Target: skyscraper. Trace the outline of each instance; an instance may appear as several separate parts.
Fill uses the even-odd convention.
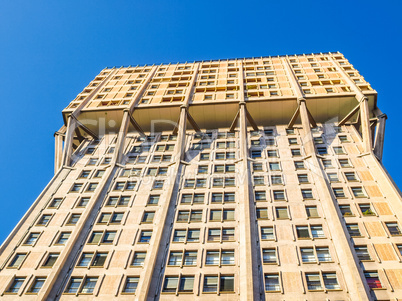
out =
[[[64,125],[55,134],[55,175],[0,248],[0,294],[4,300],[111,300],[225,299],[230,300],[396,300],[402,297],[402,241],[400,220],[402,213],[401,194],[381,164],[386,115],[377,107],[377,94],[340,52],[326,53],[235,59],[104,69],[63,111]]]

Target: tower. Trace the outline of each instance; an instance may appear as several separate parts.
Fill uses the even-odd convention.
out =
[[[399,191],[381,164],[386,115],[377,108],[377,94],[340,52],[221,60],[133,67],[105,68],[63,111],[64,125],[55,134],[55,175],[0,248],[0,293],[5,300],[74,300],[78,299],[119,300],[217,299],[238,300],[386,300],[402,298],[402,241],[399,220],[402,208]]]

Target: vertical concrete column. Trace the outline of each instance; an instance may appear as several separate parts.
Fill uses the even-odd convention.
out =
[[[116,164],[121,162],[124,149],[125,140],[128,130],[130,122],[130,114],[129,109],[125,109],[123,114],[123,118],[122,121],[117,140],[115,150],[115,155],[113,158],[112,165]]]
[[[378,116],[377,116],[379,120],[378,121],[378,126],[375,141],[374,153],[381,162],[382,159],[385,134],[385,126],[387,118],[387,114],[382,114]]]
[[[241,163],[237,172],[237,180],[239,183],[239,187],[242,194],[239,200],[239,221],[238,232],[240,244],[239,250],[240,250],[239,262],[240,266],[240,277],[239,281],[240,285],[240,300],[260,300],[260,281],[258,274],[258,261],[259,251],[253,246],[257,246],[256,236],[255,211],[250,209],[254,207],[253,191],[251,185],[250,164],[248,160],[247,122],[246,115],[246,105],[243,100],[240,104],[239,121],[240,135],[239,139],[240,147],[240,155]]]
[[[63,134],[56,132],[54,136],[55,138],[55,165],[54,167],[55,173],[59,170],[62,164],[63,148]]]
[[[76,120],[70,115],[69,117],[68,115],[67,127],[65,139],[63,154],[62,163],[65,166],[69,166],[71,161],[71,157],[73,149],[72,148],[74,132],[76,128]]]
[[[136,294],[137,300],[154,300],[155,296],[155,292],[159,289],[160,272],[163,267],[165,253],[165,249],[170,239],[170,227],[174,220],[176,200],[179,190],[180,179],[182,167],[181,160],[183,158],[186,141],[186,134],[187,114],[186,107],[182,105],[180,112],[180,116],[178,128],[178,135],[177,142],[173,156],[174,164],[170,167],[168,183],[169,187],[166,196],[166,200],[162,202],[158,210],[158,216],[157,221],[154,222],[153,227],[152,242],[159,242],[158,245],[150,247],[147,253],[147,258],[144,264],[146,268],[140,279]]]
[[[316,184],[317,190],[327,222],[331,232],[332,239],[338,255],[342,260],[339,264],[344,273],[345,281],[348,287],[351,296],[351,300],[370,300],[370,290],[365,282],[365,278],[362,272],[359,268],[359,261],[352,253],[353,243],[349,240],[346,227],[342,222],[342,216],[336,203],[336,199],[333,195],[331,187],[327,180],[318,158],[316,154],[308,116],[306,104],[305,100],[299,100],[300,106],[300,114],[304,133],[303,142],[307,156],[305,160],[306,164],[309,168]]]
[[[372,152],[373,143],[372,142],[372,132],[370,127],[368,99],[367,97],[362,97],[360,101],[360,113],[361,119],[362,135],[364,148],[365,152],[370,153]]]

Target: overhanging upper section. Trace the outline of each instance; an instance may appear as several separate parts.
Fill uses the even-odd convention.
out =
[[[297,100],[301,91],[311,113],[317,122],[337,121],[345,117],[357,104],[356,89],[363,93],[368,99],[370,113],[376,108],[376,93],[340,52],[332,53],[222,60],[148,66],[105,68],[63,111],[64,118],[71,114],[92,131],[100,135],[104,131],[118,131],[125,110],[129,110],[135,120],[144,131],[156,131],[173,129],[179,117],[181,107],[186,105],[189,113],[201,128],[229,127],[237,111],[240,102],[245,101],[249,112],[258,125],[287,124],[297,108]],[[297,87],[292,82],[295,78]]]

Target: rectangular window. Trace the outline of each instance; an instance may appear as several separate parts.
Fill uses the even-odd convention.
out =
[[[60,198],[54,198],[50,204],[49,204],[48,208],[58,208],[60,205],[62,201],[62,199]]]
[[[257,219],[261,220],[265,220],[268,219],[268,209],[266,208],[258,208],[257,207],[256,212]]]
[[[293,157],[296,157],[301,156],[301,150],[299,149],[291,149],[291,153]]]
[[[36,225],[39,226],[46,226],[49,222],[52,216],[53,215],[47,214],[43,214],[39,220]]]
[[[333,188],[333,192],[334,192],[336,198],[344,198],[346,197],[344,192],[343,188],[339,187],[340,188]]]
[[[56,243],[58,245],[65,245],[69,238],[71,234],[71,232],[62,232],[59,237]]]
[[[366,197],[366,196],[365,192],[364,192],[362,187],[351,187],[351,189],[353,193],[353,195],[357,198],[362,198]]]
[[[311,199],[315,198],[313,196],[312,190],[310,189],[302,189],[301,191],[303,199]]]
[[[345,217],[350,216],[354,216],[353,212],[351,210],[350,205],[339,205],[340,210],[343,216]]]
[[[131,264],[131,266],[137,267],[142,265],[143,267],[147,252],[135,252],[134,255],[133,260]]]
[[[279,219],[289,219],[288,211],[287,207],[276,207],[275,210],[276,214],[276,218]]]
[[[314,252],[314,248],[312,247],[306,247],[304,248],[300,248],[300,251],[303,264],[304,263],[314,263],[316,262],[316,258]]]
[[[315,218],[319,217],[318,210],[317,212],[317,207],[315,206],[306,206],[306,211],[307,217],[311,218]]]
[[[296,226],[296,231],[298,239],[303,239],[310,238],[310,235],[308,226]]]
[[[19,268],[27,256],[27,253],[17,253],[9,264],[8,267],[9,268]]]
[[[336,273],[331,273],[325,272],[327,273],[322,273],[322,275],[325,287],[328,290],[339,290],[340,288],[340,286],[337,280],[337,278]]]
[[[360,237],[362,236],[359,229],[358,224],[346,224],[347,229],[351,237]]]
[[[282,176],[280,175],[271,175],[271,181],[272,185],[281,185],[285,184],[283,182]]]
[[[46,280],[46,277],[36,277],[28,291],[31,294],[35,294],[39,293],[43,285]]]
[[[270,162],[269,165],[270,170],[273,171],[279,171],[281,170],[280,165],[278,162]]]
[[[34,245],[38,239],[40,235],[40,233],[30,233],[26,240],[24,241],[24,245]]]
[[[355,172],[345,172],[345,176],[349,182],[354,182],[359,180],[357,178]]]
[[[308,175],[306,174],[298,174],[298,178],[299,184],[302,184],[309,183]]]
[[[261,239],[264,240],[273,240],[275,239],[273,227],[261,227]]]
[[[371,260],[371,257],[368,251],[368,250],[367,246],[355,246],[354,248],[357,256],[360,261],[367,261]]]
[[[265,201],[267,200],[266,196],[266,192],[264,191],[255,191],[255,200],[258,201]]]
[[[277,201],[282,201],[286,200],[285,195],[285,194],[284,190],[274,190],[273,192],[274,200]]]
[[[296,170],[305,169],[305,166],[303,161],[295,161],[294,163]]]
[[[279,275],[277,274],[265,274],[265,291],[270,292],[278,292],[281,290],[280,286]]]
[[[52,267],[57,260],[59,256],[59,253],[50,253],[45,261],[42,266],[42,267],[46,267],[47,268]]]
[[[305,274],[308,290],[310,291],[319,290],[323,290],[320,278],[319,273],[307,273]]]
[[[371,208],[371,205],[369,204],[360,204],[358,205],[360,209],[363,216],[374,216],[376,215]]]
[[[401,236],[402,234],[399,226],[397,222],[387,222],[385,223],[391,236]]]
[[[378,272],[376,271],[365,271],[364,273],[368,286],[372,289],[378,289],[383,288],[383,287],[379,278]]]
[[[277,258],[276,249],[272,248],[273,249],[263,249],[262,254],[263,252],[263,263],[270,264],[277,264]]]
[[[348,168],[353,166],[350,164],[349,159],[340,159],[338,160],[341,167],[344,168]]]
[[[135,293],[138,285],[139,279],[139,277],[127,277],[126,280],[123,290],[123,294],[124,293],[132,294]]]
[[[11,284],[7,290],[7,293],[17,294],[19,291],[25,280],[25,277],[15,277]]]
[[[322,161],[324,168],[333,168],[332,161],[330,160],[322,160]]]
[[[137,242],[142,243],[149,243],[150,240],[152,235],[152,230],[142,230],[140,236],[139,241]]]

